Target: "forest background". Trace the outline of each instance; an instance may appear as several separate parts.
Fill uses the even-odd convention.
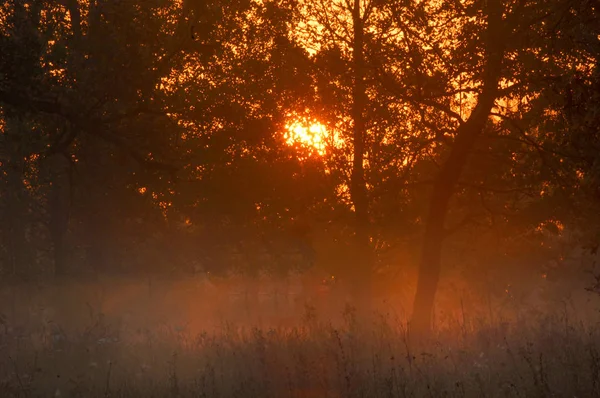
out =
[[[0,5],[0,266],[3,280],[32,282],[57,277],[85,278],[111,274],[141,276],[232,275],[316,273],[318,281],[332,276],[360,299],[400,292],[413,309],[415,326],[429,328],[439,286],[449,292],[447,308],[459,308],[467,303],[511,302],[518,306],[533,296],[563,300],[574,292],[597,289],[594,270],[600,230],[600,6],[597,1],[551,0],[478,1],[292,0],[3,1]]]

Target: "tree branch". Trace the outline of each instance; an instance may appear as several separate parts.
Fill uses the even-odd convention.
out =
[[[0,91],[0,102],[28,112],[61,116],[73,126],[68,133],[58,136],[44,153],[47,156],[57,153],[63,152],[75,139],[78,133],[81,132],[92,134],[110,143],[123,150],[133,159],[148,169],[160,171],[166,171],[173,174],[179,169],[176,166],[151,159],[149,159],[137,150],[125,140],[120,137],[106,131],[107,125],[146,113],[164,116],[164,112],[154,111],[144,107],[137,108],[130,112],[99,120],[77,117],[66,110],[60,103],[39,99],[30,99],[11,92]]]
[[[518,193],[527,192],[527,189],[523,188],[508,188],[506,189],[489,187],[482,184],[475,184],[467,182],[457,182],[457,186],[472,188],[480,192],[485,192],[501,194],[510,193]]]
[[[57,102],[34,98],[26,98],[12,91],[2,91],[0,93],[0,102],[21,110],[34,113],[39,112],[63,117],[69,119],[72,117],[62,105]]]
[[[179,169],[177,166],[170,164],[150,159],[145,155],[137,150],[125,140],[118,136],[102,130],[102,126],[101,126],[90,129],[86,129],[89,133],[100,138],[105,141],[114,145],[124,151],[133,159],[141,165],[150,170],[159,171],[165,171],[174,175]]]
[[[394,78],[389,73],[384,70],[380,69],[378,76],[383,84],[390,93],[404,101],[416,104],[420,104],[429,106],[442,112],[456,121],[462,126],[466,121],[458,113],[452,110],[447,106],[424,97],[408,95],[403,92]]]

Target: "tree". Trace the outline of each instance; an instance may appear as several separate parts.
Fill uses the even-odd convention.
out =
[[[322,122],[326,123],[331,133],[340,137],[332,142],[324,161],[333,180],[337,186],[339,206],[350,208],[352,215],[352,243],[348,249],[354,253],[354,258],[346,268],[356,293],[368,292],[371,278],[377,265],[376,248],[384,241],[391,242],[399,230],[393,227],[393,233],[386,232],[392,218],[407,218],[397,201],[402,195],[396,183],[404,183],[405,172],[413,165],[411,159],[422,145],[421,137],[410,137],[402,121],[410,112],[387,91],[385,82],[377,79],[377,71],[371,61],[385,58],[384,53],[400,39],[394,21],[393,2],[357,1],[324,1],[303,4],[296,15],[298,30],[296,41],[314,52],[311,58],[314,65],[315,82],[318,101],[313,111]],[[400,60],[393,65],[405,64]]]
[[[81,209],[85,208],[88,215],[96,213],[102,221],[110,219],[106,202],[94,208],[89,206],[106,192],[106,178],[126,177],[120,181],[122,191],[132,191],[126,180],[136,173],[133,169],[124,170],[124,165],[141,168],[139,175],[171,173],[175,168],[156,158],[174,146],[165,144],[166,135],[156,133],[140,136],[140,130],[161,126],[175,126],[176,122],[167,120],[159,90],[160,77],[171,69],[166,60],[178,46],[175,29],[159,34],[167,22],[176,27],[179,21],[173,17],[179,11],[169,2],[160,5],[157,15],[151,7],[137,10],[132,2],[124,2],[114,5],[68,1],[65,6],[42,2],[4,3],[3,15],[8,16],[3,26],[10,31],[4,38],[5,69],[0,86],[0,102],[5,115],[10,113],[27,120],[32,142],[21,156],[31,156],[34,171],[43,171],[49,191],[41,195],[48,208],[34,211],[48,216],[47,223],[54,252],[54,270],[58,275],[66,272],[66,258],[65,237],[67,230],[77,224],[68,220],[74,214],[79,222],[83,219]],[[21,69],[21,75],[14,74],[12,65],[27,65],[24,60],[31,57],[38,70]],[[98,246],[104,240],[90,235],[89,244]],[[88,223],[89,231],[99,232],[105,229]],[[35,42],[35,46],[20,46],[24,38]],[[71,198],[77,198],[74,208],[69,205]],[[101,159],[110,159],[108,164],[96,162]],[[103,256],[91,256],[97,263]],[[88,7],[85,13],[80,12],[83,7]],[[107,251],[105,246],[98,253]]]
[[[453,145],[449,155],[441,167],[440,171],[435,180],[425,228],[424,242],[419,267],[419,278],[413,311],[412,326],[418,331],[429,330],[435,295],[438,285],[441,262],[442,244],[444,237],[445,222],[450,199],[471,151],[477,138],[482,132],[498,94],[498,87],[501,76],[502,61],[504,57],[502,20],[503,10],[500,1],[489,1],[483,11],[487,25],[484,38],[484,69],[482,75],[482,82],[481,91],[477,98],[477,102],[466,121],[457,128]]]
[[[475,192],[480,199],[486,191],[499,192],[507,197],[527,193],[529,200],[517,200],[516,204],[522,212],[533,213],[526,203],[539,203],[538,209],[546,208],[534,221],[531,217],[525,228],[535,229],[548,220],[552,211],[547,198],[540,198],[544,191],[541,187],[551,184],[549,159],[553,162],[561,157],[547,156],[549,147],[523,134],[530,126],[522,127],[512,119],[517,114],[529,118],[532,103],[548,101],[548,93],[541,89],[565,71],[566,52],[550,55],[539,47],[555,42],[562,32],[547,29],[569,19],[571,4],[539,3],[519,3],[503,5],[497,2],[486,2],[479,11],[480,4],[475,2],[461,5],[424,5],[421,11],[429,15],[425,25],[397,23],[408,32],[406,41],[417,63],[411,67],[416,78],[408,83],[394,79],[389,62],[377,65],[398,98],[418,108],[421,115],[421,126],[433,132],[437,137],[433,146],[442,160],[439,171],[435,177],[426,218],[417,289],[413,311],[412,326],[419,331],[429,330],[440,273],[443,241],[454,228],[446,229],[447,218],[456,208],[452,198],[468,198],[468,192]],[[478,172],[474,166],[482,161],[481,154],[502,160],[492,169],[497,186],[488,186],[490,178]],[[476,94],[465,111],[461,102],[457,104],[456,97],[466,93]],[[442,125],[422,123],[438,113],[438,120],[450,120]],[[469,211],[457,227],[472,223],[473,215]],[[521,178],[519,173],[532,171],[532,166],[537,173],[535,178]],[[548,132],[541,130],[535,136],[547,141]],[[549,109],[543,104],[537,111],[539,117]],[[508,145],[501,141],[513,139],[520,144]],[[555,7],[561,13],[553,14],[546,12]],[[450,20],[455,29],[445,29]],[[443,84],[426,84],[439,79]],[[422,39],[429,30],[430,40]],[[534,155],[540,152],[545,155],[540,159]],[[442,54],[453,54],[445,60]],[[399,47],[395,52],[404,54]],[[577,54],[575,59],[581,59],[581,54]],[[556,21],[548,15],[556,15]],[[445,28],[440,35],[440,26]]]

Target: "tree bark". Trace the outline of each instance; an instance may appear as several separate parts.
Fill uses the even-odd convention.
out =
[[[456,137],[449,155],[435,180],[426,222],[424,238],[419,265],[419,275],[410,328],[421,335],[431,332],[435,296],[437,291],[441,268],[441,260],[443,243],[445,232],[445,221],[450,201],[457,183],[466,164],[470,153],[485,125],[498,94],[498,85],[501,75],[501,69],[504,52],[500,28],[502,21],[502,6],[500,0],[488,0],[487,9],[486,61],[484,73],[482,91],[478,98],[476,106],[467,120],[459,126],[456,132]]]
[[[78,0],[66,0],[66,6],[68,10],[71,22],[73,35],[77,41],[79,41],[82,33],[81,28],[81,13],[79,5]]]
[[[367,101],[366,86],[364,78],[365,72],[364,47],[364,22],[360,7],[361,0],[354,0],[352,12],[353,28],[353,75],[352,100],[352,107],[351,114],[353,121],[353,159],[350,189],[351,199],[353,203],[355,212],[355,248],[357,255],[355,267],[352,271],[352,275],[355,293],[368,293],[372,268],[372,260],[369,230],[369,210],[368,195],[365,178],[364,162],[365,148],[365,134],[366,126],[364,113]]]

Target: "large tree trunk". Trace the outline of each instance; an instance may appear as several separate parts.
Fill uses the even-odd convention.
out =
[[[360,0],[354,0],[352,13],[353,21],[353,71],[354,77],[352,97],[353,141],[353,161],[350,188],[351,197],[355,212],[355,249],[357,254],[356,263],[351,271],[355,293],[368,293],[370,286],[370,278],[372,270],[372,260],[369,229],[369,209],[368,196],[365,178],[364,162],[365,146],[365,117],[364,112],[367,100],[366,89],[364,78],[365,69],[364,50],[364,23],[360,8]]]
[[[449,156],[442,166],[441,170],[434,183],[425,229],[424,239],[419,266],[419,278],[415,298],[411,323],[411,328],[419,334],[428,333],[431,329],[431,322],[433,313],[435,296],[438,286],[441,268],[441,260],[443,241],[445,233],[445,221],[449,203],[472,149],[484,127],[498,94],[498,85],[501,75],[501,67],[504,53],[503,48],[503,39],[500,34],[500,26],[502,22],[502,8],[500,0],[489,0],[486,12],[488,21],[486,48],[486,62],[484,74],[483,89],[477,100],[477,104],[466,122],[460,125],[456,132],[456,137]]]

